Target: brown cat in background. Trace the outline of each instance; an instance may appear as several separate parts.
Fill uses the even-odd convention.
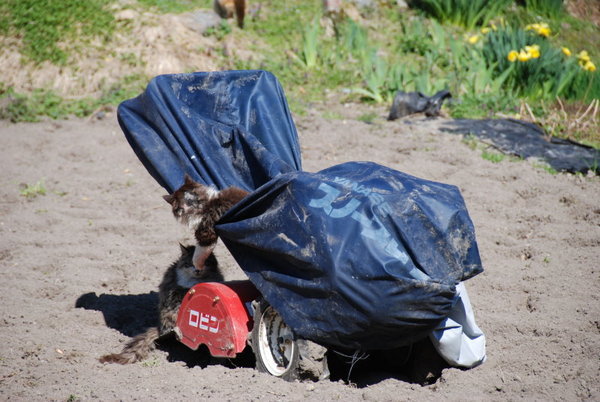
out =
[[[143,360],[154,350],[156,341],[161,337],[170,333],[175,328],[179,307],[187,291],[195,285],[202,282],[223,281],[223,277],[219,270],[218,264],[215,256],[211,253],[206,260],[203,271],[195,269],[192,262],[195,246],[181,246],[181,257],[167,269],[159,286],[159,303],[158,307],[159,317],[159,326],[150,328],[145,332],[136,336],[126,344],[121,353],[105,355],[100,358],[100,362],[128,364]]]
[[[232,18],[235,12],[236,19],[239,27],[243,29],[244,23],[244,19],[246,12],[247,0],[214,0],[213,5],[215,12],[222,18]]]
[[[187,173],[184,177],[184,184],[172,194],[163,197],[172,207],[172,211],[176,219],[193,230],[197,243],[193,258],[193,265],[199,270],[203,269],[206,260],[212,254],[218,238],[214,226],[221,216],[246,196],[249,192],[236,187],[230,187],[220,191],[196,182]]]

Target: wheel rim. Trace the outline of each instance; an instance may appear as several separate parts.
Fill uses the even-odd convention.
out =
[[[295,347],[295,343],[293,339],[293,334],[291,330],[283,321],[279,314],[269,306],[261,316],[258,337],[259,352],[265,367],[269,373],[275,376],[282,376],[289,370],[291,365]]]

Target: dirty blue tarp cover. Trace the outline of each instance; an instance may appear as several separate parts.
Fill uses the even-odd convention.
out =
[[[219,236],[250,279],[298,336],[329,346],[363,350],[386,349],[407,344],[428,334],[449,312],[456,300],[456,284],[482,271],[473,226],[459,190],[454,186],[423,180],[371,162],[349,162],[314,173],[302,172],[297,134],[281,86],[273,75],[264,71],[233,71],[226,72],[165,75],[154,78],[143,94],[120,105],[118,115],[121,126],[134,150],[147,169],[169,193],[180,186],[185,172],[201,182],[221,189],[233,185],[248,189],[251,193],[224,216],[217,225]]]

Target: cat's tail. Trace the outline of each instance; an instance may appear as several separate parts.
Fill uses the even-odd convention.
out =
[[[136,336],[130,341],[129,341],[120,354],[111,354],[105,355],[99,358],[99,361],[103,363],[108,363],[129,364],[146,359],[150,353],[155,349],[155,342],[159,337],[159,330],[157,327],[153,327],[141,334]]]

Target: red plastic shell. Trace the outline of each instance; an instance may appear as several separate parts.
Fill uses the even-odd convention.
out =
[[[233,357],[244,350],[249,333],[252,329],[253,322],[246,306],[261,295],[250,281],[230,281],[232,282],[216,283],[210,282],[197,284],[187,292],[179,309],[176,327],[177,336],[182,343],[194,350],[202,344],[207,346],[212,356],[219,357]]]

